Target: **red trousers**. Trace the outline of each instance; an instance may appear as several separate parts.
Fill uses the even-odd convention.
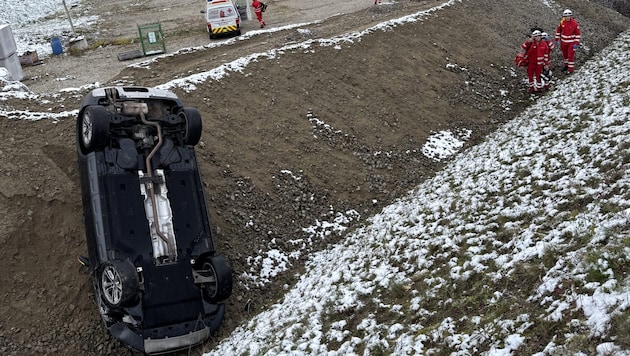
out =
[[[564,66],[568,68],[568,72],[573,72],[575,67],[575,50],[572,43],[567,44],[563,43],[562,42],[560,46],[562,54]]]
[[[535,92],[540,91],[544,88],[541,79],[541,77],[543,66],[530,62],[527,67],[527,71],[529,86],[529,92]]]
[[[265,24],[262,17],[262,12],[260,11],[255,11],[255,14],[259,23],[260,23],[261,27],[265,26]]]

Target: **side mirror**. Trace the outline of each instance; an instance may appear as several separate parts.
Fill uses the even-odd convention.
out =
[[[201,10],[200,13],[206,13],[206,11],[205,10]]]

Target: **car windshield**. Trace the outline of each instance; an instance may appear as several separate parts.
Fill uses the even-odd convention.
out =
[[[231,17],[235,15],[235,10],[233,6],[225,5],[227,6],[220,6],[214,7],[207,9],[207,19],[210,20],[218,19],[226,17]]]

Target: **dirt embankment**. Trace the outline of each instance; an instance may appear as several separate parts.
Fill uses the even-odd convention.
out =
[[[581,24],[586,51],[578,52],[578,69],[587,57],[607,45],[619,32],[628,28],[628,19],[587,1],[562,1],[562,7],[551,9],[540,2],[527,2],[479,0],[455,3],[420,20],[383,31],[379,30],[337,47],[314,44],[308,49],[289,51],[272,59],[261,59],[250,64],[242,73],[233,72],[220,81],[209,80],[190,93],[175,89],[186,104],[199,108],[204,118],[203,144],[197,148],[219,252],[229,258],[237,278],[249,269],[248,257],[271,248],[288,249],[291,241],[303,237],[302,227],[331,218],[329,213],[354,209],[365,218],[432,175],[442,165],[423,156],[419,150],[431,132],[472,130],[468,145],[475,144],[531,103],[522,83],[523,73],[512,68],[512,58],[530,28],[537,25],[552,31],[564,6],[572,9]],[[0,292],[0,354],[13,355],[37,354],[125,354],[125,349],[107,335],[93,302],[90,278],[75,260],[85,251],[72,118],[52,119],[53,113],[76,109],[86,91],[57,93],[61,87],[77,87],[94,81],[155,86],[184,76],[214,68],[221,63],[288,43],[362,30],[377,23],[435,6],[439,1],[403,1],[374,7],[370,0],[328,2],[352,12],[341,15],[318,6],[318,1],[272,1],[265,17],[269,27],[328,18],[320,23],[303,26],[310,31],[289,30],[266,33],[229,45],[159,59],[147,69],[125,67],[115,59],[115,53],[130,49],[126,46],[103,47],[80,56],[52,58],[43,66],[25,69],[26,82],[35,92],[57,92],[37,99],[11,99],[1,103],[5,110],[41,112],[45,118],[37,122],[0,118]],[[209,44],[202,20],[192,0],[175,7],[164,1],[139,1],[130,9],[123,1],[89,2],[105,20],[91,35],[91,39],[132,36],[134,24],[150,22],[158,13],[167,33],[169,49]],[[218,335],[190,353],[197,354],[212,346],[255,313],[282,296],[282,285],[291,283],[302,267],[296,260],[288,271],[260,289],[237,284],[228,304],[227,316]],[[314,241],[311,250],[318,250],[336,241],[334,236],[324,241]],[[290,171],[302,178],[297,180],[281,172]],[[245,30],[257,30],[255,24],[245,23]],[[320,126],[309,114],[326,124]],[[54,78],[75,77],[61,82]]]

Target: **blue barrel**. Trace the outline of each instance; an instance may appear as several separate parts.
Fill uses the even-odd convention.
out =
[[[59,55],[63,53],[63,48],[61,42],[62,41],[58,38],[52,38],[51,41],[52,51],[54,55]]]

